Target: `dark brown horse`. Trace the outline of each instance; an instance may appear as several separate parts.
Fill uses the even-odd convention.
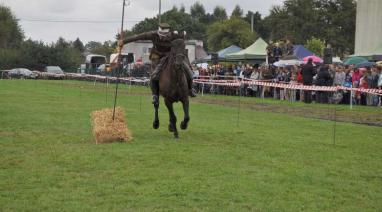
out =
[[[184,72],[184,66],[188,64],[184,62],[189,59],[185,56],[185,43],[183,39],[177,39],[172,42],[171,47],[171,51],[164,66],[160,76],[159,85],[159,91],[163,98],[169,113],[169,125],[168,127],[169,131],[174,133],[175,138],[179,138],[176,124],[177,120],[174,111],[173,107],[173,103],[178,101],[182,102],[184,113],[184,119],[181,123],[180,128],[183,130],[187,129],[188,123],[190,119],[189,114],[189,102],[187,81],[186,76]],[[155,118],[153,124],[154,129],[158,129],[159,125],[158,111],[159,105],[154,105],[155,111]]]

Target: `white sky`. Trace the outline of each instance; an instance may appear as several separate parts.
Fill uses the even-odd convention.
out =
[[[75,40],[78,36],[85,44],[89,41],[99,41],[114,40],[115,34],[119,31],[121,26],[122,0],[0,0],[0,4],[10,7],[12,11],[20,21],[19,23],[24,31],[26,37],[47,42],[55,42],[60,36],[68,40]],[[200,1],[208,12],[212,12],[216,5],[222,6],[226,9],[229,16],[236,4],[242,6],[245,15],[248,10],[254,11],[259,11],[263,16],[268,15],[271,6],[276,5],[280,5],[285,0],[239,0],[233,1],[211,0]],[[158,14],[159,0],[131,0],[131,4],[125,8],[125,29],[130,29],[138,22],[147,17],[150,18]],[[170,9],[175,5],[179,8],[183,4],[188,12],[191,6],[198,0],[162,0],[162,13]],[[108,23],[79,23],[78,21],[102,21]],[[45,22],[50,21],[75,21],[77,22]]]

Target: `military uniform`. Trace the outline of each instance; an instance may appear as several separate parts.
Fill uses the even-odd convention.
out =
[[[184,39],[185,35],[184,33],[175,33],[171,31],[164,33],[158,30],[156,31],[152,31],[133,36],[128,38],[123,41],[123,44],[133,42],[139,40],[151,40],[153,43],[153,47],[151,50],[149,59],[151,60],[151,66],[150,83],[153,95],[153,104],[157,103],[159,95],[159,82],[160,72],[162,71],[162,67],[165,63],[171,50],[171,42],[176,39]],[[192,90],[193,75],[187,55],[185,55],[185,59],[184,64],[186,76],[188,83],[188,87],[190,90],[190,95],[195,96]],[[169,29],[169,25],[164,23],[160,27],[165,29]]]

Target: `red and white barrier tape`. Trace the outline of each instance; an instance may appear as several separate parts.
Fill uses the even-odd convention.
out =
[[[358,92],[367,93],[375,95],[381,95],[382,97],[382,89],[372,89],[354,88],[350,88],[342,86],[316,86],[314,85],[310,86],[299,84],[290,84],[270,82],[266,82],[254,80],[250,81],[227,80],[213,80],[195,79],[193,83],[202,84],[217,85],[221,86],[234,87],[238,87],[244,85],[255,85],[267,87],[271,87],[287,89],[305,90],[316,91],[320,91],[335,92],[339,90],[345,90]]]

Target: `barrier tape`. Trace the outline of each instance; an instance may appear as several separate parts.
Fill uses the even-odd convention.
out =
[[[256,80],[247,81],[229,80],[213,80],[195,79],[194,82],[198,84],[205,84],[222,86],[233,87],[239,87],[243,85],[254,85],[267,87],[271,87],[287,89],[305,90],[314,91],[320,91],[335,92],[339,90],[343,90],[359,92],[382,96],[382,89],[371,89],[355,88],[351,88],[343,86],[314,86],[316,85],[309,86],[296,83],[288,83],[290,84],[283,83],[267,82]]]
[[[279,83],[273,82],[269,82],[269,80],[258,80],[244,79],[236,80],[238,79],[230,80],[221,79],[215,80],[210,78],[208,79],[204,79],[208,76],[197,79],[194,79],[194,83],[199,84],[204,84],[221,86],[230,87],[240,87],[244,85],[254,86],[254,85],[258,86],[271,87],[286,89],[306,90],[313,91],[320,91],[335,92],[339,90],[344,90],[365,93],[382,96],[382,89],[371,89],[355,88],[351,88],[343,86],[317,86],[313,85],[309,86],[296,83],[284,83],[286,82]],[[100,80],[105,80],[107,79],[111,81],[116,81],[118,77],[109,77],[97,75],[84,74],[72,73],[66,73],[65,76],[70,78],[81,78],[79,79],[89,78],[95,80],[99,79]],[[125,82],[149,83],[150,79],[146,78],[123,77],[118,79]]]

